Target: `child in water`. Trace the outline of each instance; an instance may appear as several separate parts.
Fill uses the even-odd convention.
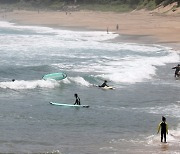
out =
[[[166,143],[166,132],[168,135],[168,124],[166,122],[166,118],[162,116],[162,122],[159,124],[158,129],[157,135],[159,132],[161,128],[161,142],[163,142],[163,136],[164,138],[164,143]]]

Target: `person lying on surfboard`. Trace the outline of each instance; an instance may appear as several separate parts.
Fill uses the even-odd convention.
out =
[[[105,80],[103,84],[98,87],[109,87],[107,84],[107,80]]]
[[[74,96],[76,99],[74,105],[78,104],[76,105],[82,105],[80,103],[80,99],[77,94],[74,94]]]

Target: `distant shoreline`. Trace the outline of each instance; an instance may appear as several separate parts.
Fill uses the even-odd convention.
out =
[[[135,43],[156,44],[168,45],[174,49],[180,51],[180,15],[175,15],[177,16],[171,15],[167,16],[163,15],[158,15],[155,13],[143,10],[139,11],[135,11],[127,13],[101,12],[95,11],[85,11],[69,12],[47,11],[31,11],[19,10],[15,10],[11,12],[0,12],[0,20],[12,22],[20,24],[29,25],[35,25],[51,27],[76,30],[98,30],[103,31],[107,34],[107,31],[117,33],[122,37],[117,40],[125,42]],[[116,28],[118,24],[118,29]]]

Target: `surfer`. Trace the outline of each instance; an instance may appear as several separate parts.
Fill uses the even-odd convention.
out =
[[[107,84],[107,80],[105,80],[103,84],[98,87],[109,87]]]
[[[12,79],[12,82],[16,81],[14,80],[16,79]]]
[[[180,69],[180,64],[178,64],[178,65],[172,68],[173,69],[175,69],[175,77],[179,77],[180,75],[179,73]]]
[[[80,103],[80,99],[77,94],[74,94],[74,96],[76,99],[74,105],[78,104],[76,105],[82,105]]]
[[[166,123],[166,119],[163,115],[162,118],[162,122],[159,124],[157,134],[158,134],[161,128],[161,142],[163,142],[163,136],[164,138],[164,143],[166,143],[166,132],[168,135],[168,124]]]

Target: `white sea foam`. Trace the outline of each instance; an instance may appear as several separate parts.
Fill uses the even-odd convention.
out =
[[[82,86],[87,86],[88,87],[92,85],[83,78],[81,77],[70,77],[68,78],[70,81]]]
[[[67,78],[64,79],[59,81],[61,84],[61,82],[65,84],[70,84],[72,82]]]
[[[180,137],[180,132],[179,125],[177,129],[172,129],[168,130],[168,135],[166,135],[166,139],[168,144],[171,145],[176,146],[180,146],[178,145]],[[160,134],[156,134],[158,135],[151,135],[146,138],[147,144],[151,146],[159,146],[160,143],[161,145],[160,140]]]
[[[161,66],[167,64],[165,63],[170,63],[179,61],[179,57],[176,52],[171,52],[167,50],[166,52],[170,52],[167,55],[163,56],[148,57],[146,56],[137,56],[128,55],[124,58],[123,58],[119,56],[113,56],[113,54],[108,56],[102,56],[104,57],[99,56],[93,57],[88,57],[93,59],[91,60],[87,60],[85,61],[82,59],[86,57],[79,57],[77,58],[81,58],[83,62],[79,63],[75,66],[71,65],[68,69],[72,69],[73,71],[80,72],[88,72],[99,73],[94,77],[99,77],[103,79],[107,79],[114,82],[121,82],[132,83],[141,82],[147,79],[151,79],[155,74],[156,76],[156,66]],[[120,52],[122,51],[117,51]]]
[[[156,76],[156,66],[161,66],[166,64],[167,63],[171,63],[177,61],[179,61],[179,55],[178,57],[176,53],[171,53],[167,56],[157,57],[128,57],[125,59],[117,61],[118,60],[113,60],[105,63],[104,65],[102,64],[98,66],[97,64],[94,69],[96,73],[99,70],[102,74],[96,76],[103,78],[103,79],[107,79],[111,81],[118,82],[123,82],[130,83],[141,82],[145,80],[146,79],[151,79],[155,74]]]
[[[53,81],[37,80],[28,81],[20,80],[19,81],[17,80],[13,82],[0,82],[0,88],[7,89],[16,89],[14,90],[23,89],[28,89],[43,88],[52,88],[60,86],[58,82],[51,80]]]
[[[114,34],[110,32],[108,35],[104,32],[98,31],[86,31],[80,32],[82,31],[77,32],[69,30],[65,30],[55,29],[47,27],[37,26],[23,26],[12,23],[7,22],[3,21],[0,21],[0,28],[5,28],[22,31],[23,30],[28,30],[32,32],[33,30],[37,35],[38,33],[43,34],[52,34],[56,35],[59,39],[62,39],[62,35],[64,40],[65,39],[67,41],[78,41],[82,42],[91,40],[94,41],[102,41],[112,39],[118,36],[118,34]]]
[[[167,115],[171,117],[173,117],[180,118],[180,105],[178,104],[173,103],[167,106],[156,106],[152,107],[136,108],[132,108],[133,110],[137,110],[139,112],[145,112],[155,114]]]
[[[23,65],[44,64],[54,66],[66,70],[77,72],[84,72],[88,73],[96,78],[104,79],[119,83],[130,83],[142,82],[153,78],[156,74],[156,66],[161,66],[167,63],[172,63],[180,61],[180,58],[177,52],[173,52],[170,48],[157,45],[145,45],[126,43],[114,43],[104,41],[117,37],[117,34],[108,34],[105,32],[100,32],[96,31],[92,32],[84,31],[82,32],[55,29],[46,27],[30,26],[20,26],[12,23],[4,22],[0,22],[0,28],[10,29],[16,31],[25,31],[29,33],[24,33],[20,32],[15,35],[7,32],[6,36],[0,35],[1,44],[0,48],[1,54],[1,60],[8,64],[11,59],[16,65]],[[87,86],[91,83],[87,81],[83,81],[83,79],[74,79],[73,81],[79,82],[79,84]]]
[[[180,138],[180,123],[177,127],[177,128],[169,130],[169,135],[171,136],[170,140],[178,142],[177,141],[179,142]]]

